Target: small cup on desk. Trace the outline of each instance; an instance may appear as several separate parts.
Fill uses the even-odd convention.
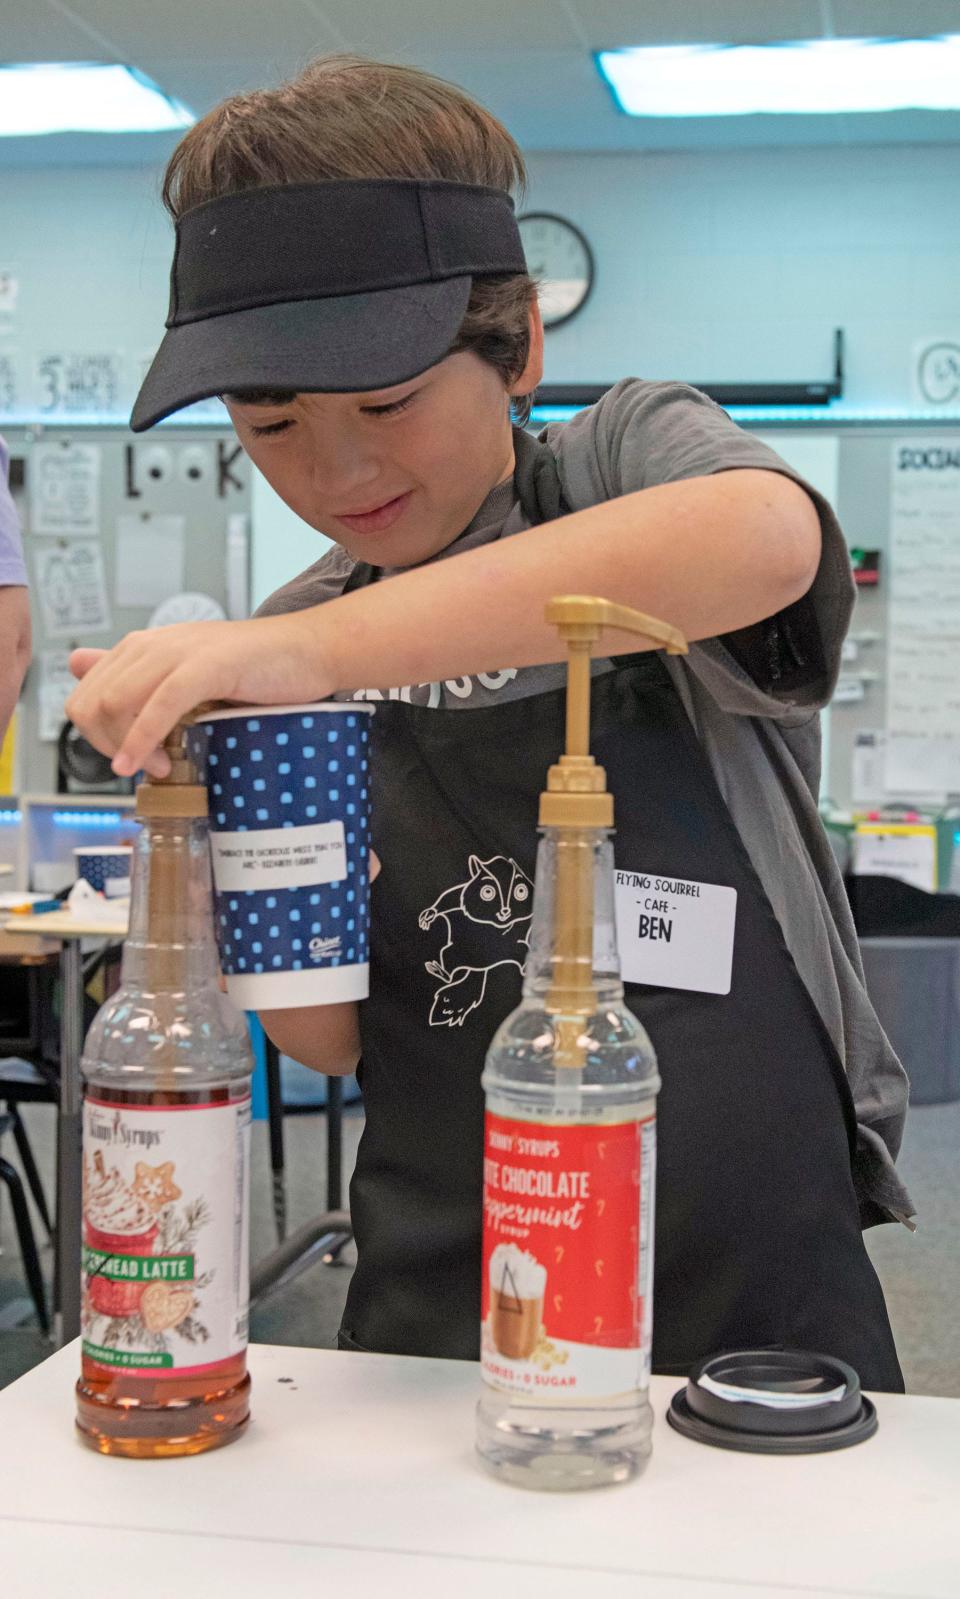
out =
[[[86,881],[94,889],[108,899],[129,897],[131,890],[131,874],[132,846],[81,846],[74,849],[77,877]]]
[[[217,943],[228,994],[241,1009],[278,1009],[364,999],[368,993],[370,798],[368,748],[371,705],[326,702],[293,706],[231,708],[206,714],[189,730],[188,743],[208,790]]]

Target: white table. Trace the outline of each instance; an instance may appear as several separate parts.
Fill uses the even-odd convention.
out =
[[[355,1599],[730,1599],[810,1599],[811,1594],[884,1599],[955,1599],[960,1593],[960,1401],[877,1395],[881,1429],[872,1441],[835,1454],[771,1459],[705,1448],[673,1434],[662,1414],[678,1380],[654,1378],[655,1450],[645,1476],[626,1486],[583,1494],[539,1495],[488,1479],[473,1455],[473,1410],[480,1380],[476,1365],[265,1346],[251,1348],[254,1419],[246,1435],[223,1450],[180,1461],[142,1462],[96,1456],[74,1440],[72,1388],[80,1362],[74,1344],[1,1393],[0,1587],[10,1598],[171,1599],[351,1596]]]
[[[128,930],[126,917],[112,923],[81,919],[68,912],[53,912],[32,915],[14,915],[4,923],[4,933],[42,938],[50,950],[59,947],[61,983],[60,1066],[57,1141],[57,1188],[54,1290],[54,1339],[59,1346],[79,1333],[80,1306],[82,1127],[82,1089],[80,1062],[83,1040],[83,1011],[82,940],[96,937],[113,942],[124,939]]]

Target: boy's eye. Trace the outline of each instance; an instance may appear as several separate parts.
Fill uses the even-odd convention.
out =
[[[381,405],[361,407],[363,414],[379,417],[385,417],[398,414],[406,409],[415,398],[418,390],[399,400]],[[250,425],[250,433],[256,437],[274,436],[286,431],[294,425],[292,418],[262,425]]]
[[[285,431],[293,425],[291,419],[288,419],[264,425],[250,425],[250,431],[254,436],[259,437],[278,434]]]
[[[386,416],[396,414],[406,409],[414,399],[418,390],[397,401],[381,405],[368,406],[362,407],[364,414],[376,416]]]

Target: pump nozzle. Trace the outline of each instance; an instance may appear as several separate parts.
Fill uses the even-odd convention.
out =
[[[649,638],[664,647],[669,654],[686,654],[687,642],[677,629],[645,614],[594,596],[560,596],[548,601],[545,612],[546,620],[556,626],[569,651],[566,712],[566,752],[548,774],[547,790],[541,795],[539,825],[578,827],[611,827],[613,823],[612,797],[606,792],[606,775],[589,754],[591,661],[592,647],[606,628],[615,628]]]
[[[569,650],[566,719],[566,751],[549,771],[546,791],[541,794],[539,825],[558,829],[554,917],[554,977],[546,1004],[556,1017],[555,1063],[559,1066],[583,1066],[582,1019],[596,1008],[596,991],[593,980],[593,869],[595,832],[613,827],[613,800],[606,788],[606,774],[589,753],[590,725],[591,650],[605,628],[617,628],[649,638],[673,654],[687,653],[687,642],[678,630],[644,614],[593,596],[558,596],[547,603],[546,620],[556,625]]]
[[[143,816],[178,816],[187,818],[207,815],[207,790],[199,783],[197,770],[186,746],[186,723],[178,722],[163,741],[163,748],[170,761],[170,771],[164,778],[150,777],[138,786],[136,794],[136,814]]]

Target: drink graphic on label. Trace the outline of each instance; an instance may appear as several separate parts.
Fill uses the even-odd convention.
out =
[[[83,1234],[86,1258],[93,1261],[99,1253],[105,1262],[120,1258],[151,1257],[159,1229],[155,1212],[122,1177],[117,1167],[107,1170],[100,1149],[94,1151],[91,1174],[84,1165]],[[90,1309],[110,1317],[134,1315],[139,1311],[145,1284],[118,1280],[96,1271],[89,1280]]]
[[[546,1269],[529,1253],[512,1244],[499,1244],[491,1255],[489,1271],[491,1304],[490,1325],[492,1341],[498,1352],[512,1359],[528,1359],[534,1352],[541,1332],[546,1276]]]

